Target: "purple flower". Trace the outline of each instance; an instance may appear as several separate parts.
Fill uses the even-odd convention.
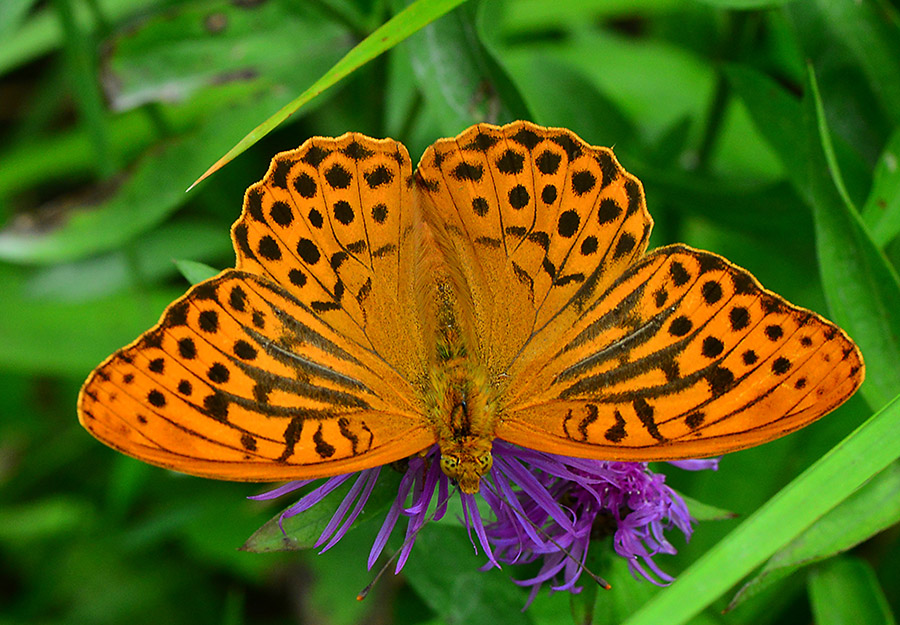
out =
[[[673,580],[653,562],[653,555],[677,551],[665,538],[664,531],[676,527],[689,539],[693,523],[684,501],[664,483],[664,476],[650,471],[646,463],[597,461],[547,454],[495,441],[491,472],[483,478],[478,496],[459,492],[463,519],[473,545],[481,547],[487,559],[486,567],[539,561],[541,566],[537,576],[514,582],[531,588],[529,604],[545,581],[555,590],[581,591],[577,583],[582,573],[590,541],[612,534],[615,553],[627,559],[632,574],[661,585]],[[452,484],[440,468],[440,451],[436,445],[423,455],[410,457],[395,498],[367,558],[369,569],[376,562],[401,516],[406,517],[405,539],[396,557],[395,573],[403,569],[417,536],[427,521],[441,519],[446,513]],[[381,471],[381,467],[329,478],[282,513],[280,521],[310,509],[338,487],[355,477],[350,489],[314,546],[328,550],[344,536],[365,506]],[[316,481],[301,479],[251,499],[274,499]],[[689,470],[716,469],[718,460],[695,460],[672,463]],[[476,504],[480,495],[490,507],[493,518],[485,522]],[[430,516],[428,511],[436,494],[438,502]]]
[[[511,466],[526,467],[539,481],[542,489],[521,489],[516,493],[524,515],[504,506],[491,506],[497,520],[488,526],[489,541],[495,546],[497,559],[503,562],[522,563],[541,560],[541,568],[536,576],[515,583],[532,587],[529,603],[544,582],[550,582],[552,590],[567,590],[576,594],[581,590],[577,583],[582,572],[590,541],[612,533],[614,552],[626,559],[632,573],[660,586],[673,580],[652,559],[658,553],[675,554],[676,550],[665,538],[664,531],[676,526],[688,540],[692,532],[692,520],[686,505],[679,495],[664,484],[665,476],[649,470],[647,463],[600,461],[572,458],[517,448],[498,442],[494,447],[495,461],[503,475],[512,475]],[[556,502],[565,509],[570,520],[566,525],[547,515],[547,499]],[[717,468],[718,460],[679,461],[680,468],[692,470]],[[541,528],[540,533],[525,531],[530,528]]]

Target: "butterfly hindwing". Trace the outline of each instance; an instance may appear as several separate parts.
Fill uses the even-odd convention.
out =
[[[551,452],[619,460],[656,460],[708,456],[748,447],[796,430],[835,408],[854,392],[864,378],[859,351],[840,329],[812,312],[792,305],[761,287],[750,274],[715,255],[678,245],[655,250],[627,271],[559,342],[530,368],[531,378],[506,405],[496,435],[508,441]]]
[[[433,435],[417,418],[414,390],[376,353],[362,349],[332,328],[304,302],[266,278],[231,270],[196,286],[169,307],[158,325],[102,364],[86,382],[78,402],[83,425],[108,445],[151,463],[195,475],[235,480],[268,481],[337,474],[383,464],[418,452],[433,442]]]

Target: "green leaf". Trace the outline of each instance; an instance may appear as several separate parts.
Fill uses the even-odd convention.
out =
[[[809,578],[809,592],[814,621],[818,625],[855,625],[863,623],[867,625],[894,625],[896,622],[884,593],[870,564],[857,558],[836,558],[814,569]]]
[[[687,504],[691,517],[698,521],[716,521],[733,519],[739,516],[737,513],[707,504],[679,492],[678,494],[684,501]]]
[[[508,579],[509,572],[493,569],[478,571],[485,561],[484,555],[476,555],[463,527],[432,523],[426,525],[417,537],[415,546],[404,570],[407,580],[422,600],[427,604],[450,625],[526,625],[532,621],[529,613],[519,611],[524,607],[526,595]]]
[[[803,165],[807,159],[807,144],[801,104],[790,92],[770,77],[748,66],[731,64],[724,67],[725,75],[734,92],[740,97],[760,133],[769,143],[781,162],[788,179],[795,187],[798,193],[808,204],[812,204],[808,170]],[[863,176],[867,176],[868,168],[856,151],[844,141],[838,140],[835,146],[838,162],[853,175],[852,180],[859,181]]]
[[[229,162],[263,137],[306,104],[361,66],[375,58],[426,25],[463,3],[466,0],[418,0],[384,24],[351,50],[327,72],[296,98],[284,106],[251,131],[204,172],[188,189],[189,190]]]
[[[23,219],[0,231],[0,259],[20,263],[47,264],[73,260],[116,248],[140,234],[154,227],[191,198],[182,191],[192,179],[190,164],[206,162],[231,144],[235,137],[234,129],[249,119],[256,118],[285,98],[278,89],[265,89],[210,115],[199,130],[159,144],[139,161],[132,171],[107,188],[95,190],[95,195],[103,199],[77,204],[61,200],[56,208],[53,222]]]
[[[211,278],[220,273],[218,270],[203,263],[183,259],[174,261],[178,269],[181,273],[192,285],[197,284],[203,281]]]
[[[678,577],[672,586],[656,596],[622,625],[681,625],[700,612],[741,579],[848,497],[873,476],[883,470],[900,456],[900,398],[897,398],[868,420],[843,441],[777,494]]]
[[[63,39],[63,31],[59,20],[52,7],[47,7],[26,20],[17,31],[7,38],[3,38],[3,45],[0,45],[0,74],[27,63],[60,47]],[[107,19],[115,20],[124,18],[147,8],[148,0],[96,0],[96,6]],[[86,3],[78,2],[74,7],[76,23],[80,29],[92,32],[96,29],[95,21]],[[0,4],[6,5],[10,0],[3,0]]]
[[[69,535],[84,528],[96,519],[97,512],[88,500],[66,495],[53,494],[32,502],[15,505],[7,505],[0,509],[0,540],[9,543],[27,543]]]
[[[872,480],[773,556],[759,573],[737,593],[729,605],[729,610],[801,568],[836,555],[850,549],[900,521],[900,465],[894,463],[877,475]]]
[[[724,71],[731,87],[742,100],[761,134],[765,137],[784,165],[784,169],[789,179],[804,199],[809,199],[809,186],[805,172],[802,167],[797,167],[798,159],[804,155],[805,140],[801,120],[802,113],[799,102],[775,81],[748,66],[731,64],[724,67]]]
[[[893,134],[877,162],[871,191],[862,211],[862,217],[871,234],[873,240],[879,247],[883,247],[900,233],[900,127]]]
[[[687,116],[694,118],[704,109],[713,91],[715,75],[709,63],[698,55],[687,49],[659,39],[647,38],[629,39],[614,33],[582,28],[558,44],[537,49],[520,46],[508,49],[509,66],[531,63],[541,56],[556,59],[582,75],[588,83],[616,106],[642,134],[644,139],[653,140],[662,135]],[[575,98],[580,98],[580,94],[571,94]],[[539,88],[540,82],[533,86]]]
[[[809,159],[807,166],[816,230],[816,240],[823,286],[834,320],[849,333],[860,347],[867,362],[867,379],[861,391],[872,406],[880,406],[891,400],[900,386],[900,369],[896,365],[900,360],[900,281],[894,269],[874,243],[847,195],[838,169],[813,71],[810,66],[804,113]]]
[[[240,550],[258,553],[299,550],[312,548],[329,522],[356,478],[351,478],[310,509],[300,514],[289,517],[280,523],[281,513],[277,514],[248,538]],[[354,526],[358,525],[370,518],[383,517],[385,511],[397,497],[400,479],[400,474],[388,468],[383,469],[363,511],[359,516]],[[300,496],[294,495],[296,500]]]
[[[305,86],[336,62],[347,47],[347,30],[311,12],[308,3],[292,2],[237,3],[225,0],[208,0],[173,6],[121,31],[106,44],[112,53],[104,57],[103,71],[107,97],[115,110],[127,110],[149,102],[172,102],[187,99],[198,89],[234,81],[269,81],[281,84]]]
[[[496,123],[503,123],[530,116],[518,92],[482,43],[476,24],[475,6],[470,5],[461,7],[409,37],[403,44],[405,55],[412,67],[414,75],[441,133],[447,136],[454,136],[475,123],[486,121]],[[481,6],[480,14],[490,7]],[[394,4],[402,6],[404,2],[399,0]]]
[[[109,178],[118,168],[118,156],[111,151],[107,114],[100,89],[95,79],[96,71],[96,61],[94,54],[96,43],[91,35],[79,25],[75,17],[74,0],[55,0],[54,4],[63,27],[67,66],[66,74],[69,78],[78,109],[80,120],[88,129],[94,148],[94,162],[97,172],[101,178]]]
[[[828,0],[816,0],[814,4],[832,31],[835,40],[848,47],[856,58],[867,78],[870,87],[879,100],[883,110],[894,125],[900,125],[900,27],[885,16],[893,10],[889,7],[871,0],[863,0],[851,2]]]
[[[556,58],[543,55],[529,57],[520,55],[508,57],[507,63],[514,78],[520,86],[524,97],[534,114],[533,121],[546,126],[568,128],[591,143],[599,145],[628,145],[636,140],[637,132],[633,124],[621,111],[616,103],[599,91],[585,74]]]
[[[109,295],[129,287],[138,288],[174,275],[177,269],[173,261],[176,257],[189,255],[195,258],[226,258],[232,255],[232,246],[221,223],[211,221],[180,220],[165,224],[136,239],[131,247],[84,259],[40,268],[31,275],[24,286],[23,293],[28,298],[65,302],[85,301]]]
[[[170,289],[146,288],[138,294],[121,294],[85,302],[67,303],[29,299],[23,295],[23,277],[10,267],[0,266],[0,345],[0,368],[38,373],[44,375],[54,374],[81,377],[111,353],[131,341],[157,321],[161,312],[179,293]]]
[[[627,17],[639,14],[645,17],[651,17],[657,14],[667,14],[684,7],[683,0],[567,0],[563,2],[549,2],[545,0],[516,0],[503,2],[505,12],[504,21],[504,29],[507,34],[519,35],[525,33],[545,32],[551,29],[585,25],[586,17],[596,20]]]
[[[17,30],[33,6],[37,4],[37,0],[6,0],[0,4],[0,40],[7,41]]]

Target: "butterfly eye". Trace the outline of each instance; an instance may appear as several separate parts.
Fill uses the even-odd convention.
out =
[[[443,455],[440,462],[443,472],[450,477],[455,477],[456,475],[459,463],[459,458],[455,456]]]

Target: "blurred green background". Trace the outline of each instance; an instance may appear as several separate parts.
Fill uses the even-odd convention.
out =
[[[520,118],[572,129],[592,144],[613,146],[623,166],[642,180],[656,226],[651,246],[680,241],[716,252],[751,270],[769,289],[844,323],[867,357],[870,378],[861,392],[833,415],[786,439],[724,458],[720,471],[691,474],[665,467],[671,484],[695,500],[748,516],[900,390],[899,332],[900,294],[893,266],[900,256],[900,22],[897,0],[572,0],[471,0],[393,47],[357,69],[189,193],[186,188],[243,136],[312,84],[361,41],[407,5],[402,0],[0,0],[0,623],[75,623],[571,623],[570,597],[545,591],[524,616],[518,611],[526,595],[506,580],[530,570],[485,573],[457,524],[430,525],[421,535],[403,576],[386,575],[364,603],[354,597],[371,579],[364,562],[378,523],[364,523],[331,552],[247,553],[236,549],[280,507],[245,500],[258,486],[199,480],[143,465],[101,446],[78,426],[74,405],[80,384],[94,366],[154,323],[165,306],[188,287],[174,261],[195,261],[221,269],[234,263],[228,227],[239,216],[244,188],[264,175],[272,156],[316,135],[333,136],[352,130],[403,141],[415,162],[429,143],[481,121],[500,123]],[[810,563],[842,550],[846,554],[798,572],[796,562],[759,585],[737,609],[722,615],[732,593],[697,617],[695,623],[892,623],[900,602],[900,477],[895,466],[880,474],[830,536],[857,536],[836,547],[819,547],[796,560]],[[595,622],[619,622],[659,590],[631,579],[623,562],[601,557],[594,566],[615,588],[596,597]],[[679,554],[656,559],[664,569],[676,575],[738,525],[739,519],[701,522],[689,546],[673,535]],[[813,109],[807,63],[816,75],[833,152],[812,147],[808,112]],[[825,206],[848,208],[850,228],[827,224]],[[869,273],[839,271],[856,259]],[[417,4],[440,14],[443,1]]]

